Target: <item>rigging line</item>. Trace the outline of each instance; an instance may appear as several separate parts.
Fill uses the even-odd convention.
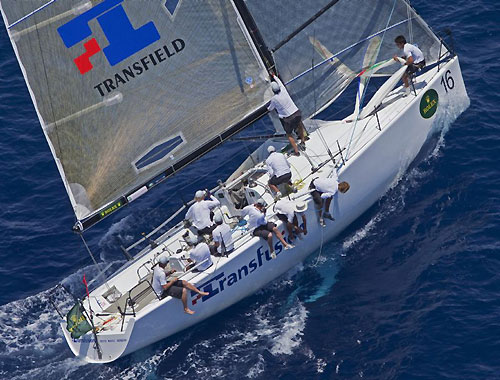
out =
[[[319,127],[316,119],[312,119],[310,120],[315,120],[316,127],[316,131],[317,131],[321,141],[323,145],[326,149],[329,156],[334,163],[336,163],[335,162],[334,158],[324,137],[321,130],[321,127]],[[314,107],[314,113],[312,114],[315,114],[317,110],[317,98],[315,80],[314,70],[312,70],[313,91]],[[315,50],[313,45],[311,45],[312,47],[312,53],[311,66],[314,67],[314,58]],[[315,33],[315,28],[314,31],[314,39],[316,34]]]
[[[320,259],[322,259],[322,254],[324,239],[324,227],[320,226],[321,232],[320,246],[317,258],[314,264],[313,263],[313,267],[317,267],[319,263]]]
[[[370,80],[373,74],[373,72],[367,79],[363,91],[360,102],[360,108],[358,111],[352,130],[350,139],[348,144],[346,153],[345,158],[346,161],[349,160],[349,156],[350,150],[354,135],[359,119],[360,112],[362,107],[367,90]],[[387,21],[386,31],[394,12],[397,0],[394,0],[392,9],[390,13],[389,17]],[[385,38],[385,31],[382,36],[381,40],[377,49],[376,57],[378,58],[382,44]]]
[[[413,32],[412,23],[410,20],[408,24],[409,40],[412,45],[413,43]],[[411,8],[410,1],[408,1],[407,4],[407,18],[410,19],[411,17]]]
[[[340,0],[332,0],[331,2],[326,5],[321,9],[314,15],[299,27],[293,32],[280,42],[271,50],[273,53],[276,51],[307,27],[334,5]]]
[[[224,161],[218,166],[211,171],[201,176],[198,176],[196,180],[193,182],[186,183],[185,185],[180,188],[176,189],[178,192],[183,190],[197,183],[213,174],[216,171],[227,164],[233,158],[231,157]],[[176,193],[165,199],[161,202],[153,207],[149,209],[146,215],[142,215],[136,224],[139,224],[146,221],[147,215],[149,215],[153,212],[157,210],[168,202],[174,198],[178,197]],[[152,231],[156,230],[163,222],[161,224],[153,228]],[[245,144],[246,149],[248,149]]]
[[[86,248],[92,260],[96,266],[101,276],[103,276],[105,279],[104,275],[104,274],[96,260],[89,247],[82,233],[79,233],[84,245]],[[106,280],[104,282],[104,283],[109,291],[110,289],[110,288]]]
[[[70,201],[71,206],[75,212],[74,196],[70,190],[69,183],[66,176],[62,162],[63,160],[63,152],[61,148],[61,144],[57,127],[55,130],[55,135],[57,140],[57,144],[59,152],[59,156],[56,155],[56,151],[54,145],[52,141],[49,137],[48,131],[45,130],[45,126],[42,124],[45,123],[40,113],[39,116],[43,131],[48,143],[59,173],[62,179],[65,188],[68,194]],[[38,44],[40,51],[40,56],[42,60],[42,65],[44,72],[45,79],[48,92],[48,102],[54,123],[56,123],[56,118],[53,103],[51,91],[49,85],[47,70],[45,63],[45,60],[42,47],[40,41],[41,41],[38,27],[39,26],[35,25],[35,29],[37,34]],[[32,91],[30,87],[26,81],[30,92]],[[34,108],[38,108],[37,106]],[[38,109],[37,112],[38,115]]]
[[[197,177],[195,181],[191,181],[187,183],[183,186],[179,188],[176,187],[176,191],[178,192],[183,190],[198,183],[199,182],[210,176],[216,171],[222,167],[223,167],[229,162],[232,157],[230,159],[223,161],[220,165],[216,167],[212,170],[203,175]],[[177,197],[177,193],[167,198],[157,205],[151,209],[150,210],[150,211],[154,211],[156,210],[172,199],[172,198]]]
[[[8,26],[7,25],[7,29],[9,29],[13,27],[19,23],[32,16],[53,3],[58,0],[50,0],[49,2],[43,5],[26,15],[21,18]]]
[[[252,155],[252,151],[250,149],[248,145],[249,144],[249,140],[243,140],[243,145],[245,148],[248,154],[248,156],[251,160],[254,165],[258,164],[257,163],[253,157]]]
[[[384,33],[388,30],[392,29],[402,24],[411,20],[406,19],[397,23],[375,33],[357,42],[352,44],[338,52],[330,57],[325,59],[317,64],[313,67],[304,71],[296,76],[285,84],[289,84],[296,80],[326,63],[333,61],[333,59],[362,43],[367,41],[380,34]]]
[[[294,165],[290,163],[290,165],[295,171],[298,175],[299,179],[299,183],[302,183],[303,181],[303,179],[300,173],[295,166],[296,165]]]

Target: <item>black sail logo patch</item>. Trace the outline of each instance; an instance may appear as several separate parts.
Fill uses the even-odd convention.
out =
[[[438,105],[438,93],[433,89],[429,89],[423,96],[420,102],[420,112],[422,117],[426,119],[431,118],[435,113],[437,109]]]

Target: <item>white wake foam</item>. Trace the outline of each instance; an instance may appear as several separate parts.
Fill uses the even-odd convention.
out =
[[[281,321],[282,326],[279,331],[278,335],[273,337],[270,352],[275,355],[283,354],[290,355],[293,353],[294,349],[300,345],[303,333],[306,323],[307,315],[308,313],[305,307],[299,302],[296,307],[294,307],[288,311],[286,316]]]

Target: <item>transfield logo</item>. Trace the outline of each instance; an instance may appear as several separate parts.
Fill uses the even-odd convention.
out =
[[[123,7],[123,0],[105,0],[58,28],[59,34],[67,49],[83,42],[84,52],[73,60],[82,75],[92,70],[91,57],[102,51],[110,65],[114,66],[160,39],[160,35],[152,20],[135,29]],[[96,38],[91,38],[93,33],[88,22],[96,19],[109,44],[102,48]],[[177,7],[179,0],[164,2],[168,12],[173,14]]]

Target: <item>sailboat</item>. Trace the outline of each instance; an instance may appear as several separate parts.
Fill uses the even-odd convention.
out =
[[[100,276],[67,314],[60,310],[62,331],[73,354],[91,363],[107,363],[189,328],[247,297],[306,259],[324,242],[335,238],[393,186],[416,157],[440,117],[455,118],[467,108],[469,102],[458,59],[449,43],[436,35],[406,0],[310,0],[306,2],[275,0],[174,0],[152,1],[124,0],[61,1],[51,0],[0,0],[1,13],[43,130],[72,205],[76,220],[73,230],[83,238],[86,230],[138,199],[260,118],[270,115],[277,131],[247,158],[229,178],[210,191],[221,204],[216,210],[231,227],[235,251],[222,257],[212,257],[213,265],[202,272],[188,267],[189,248],[185,241],[186,227],[182,221],[188,203],[124,251],[128,261],[110,275]],[[269,178],[264,164],[270,144],[288,156],[296,192],[282,190],[288,199],[307,203],[308,234],[290,250],[274,239],[276,258],[272,259],[266,241],[255,236],[239,218],[242,207],[262,199],[268,205],[267,215],[289,240],[286,229],[273,213],[274,197],[267,185]],[[276,72],[301,111],[309,139],[300,156],[289,155],[290,148],[275,117],[266,110],[272,95],[268,74]],[[185,279],[209,295],[189,294],[189,306],[196,314],[183,314],[180,301],[171,297],[160,299],[152,288],[152,271],[161,256],[168,256],[178,278]],[[331,176],[333,171],[351,186],[347,193],[335,195],[332,205],[335,220],[320,226],[308,186],[314,178]],[[411,92],[407,97],[400,84],[406,67],[392,57],[398,52],[393,39],[402,34],[423,52],[427,65],[411,79]],[[322,113],[357,83],[357,93],[351,100],[353,113],[340,121],[320,120]]]

